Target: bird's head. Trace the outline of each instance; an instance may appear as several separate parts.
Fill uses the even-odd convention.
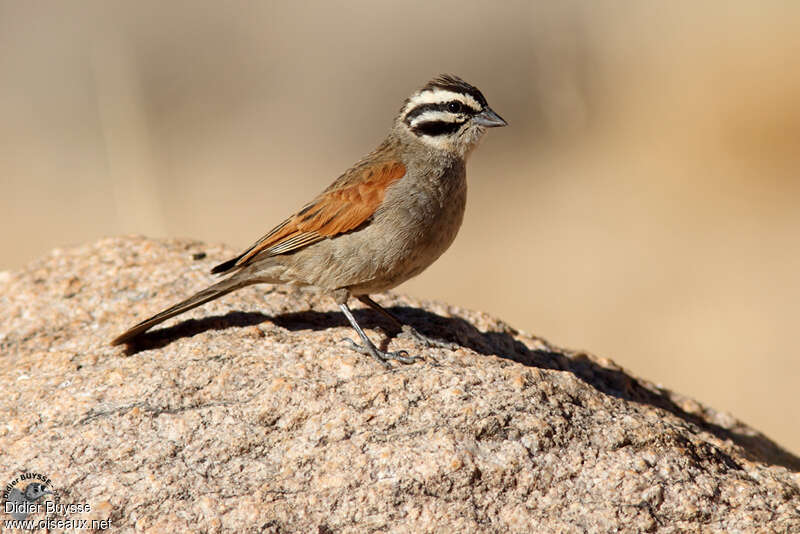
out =
[[[508,123],[491,109],[482,93],[475,87],[455,76],[444,74],[433,79],[407,99],[397,118],[396,127],[413,136],[428,147],[456,154],[461,157],[466,157],[477,144],[487,128],[504,126]]]

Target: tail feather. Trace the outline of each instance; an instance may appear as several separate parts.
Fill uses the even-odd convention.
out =
[[[257,282],[257,280],[247,280],[234,276],[217,283],[199,292],[185,300],[145,320],[134,326],[113,340],[110,345],[118,345],[129,342],[152,327],[170,318],[222,296],[242,287]]]

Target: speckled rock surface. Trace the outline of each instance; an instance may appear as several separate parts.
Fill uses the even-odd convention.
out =
[[[394,295],[375,297],[422,332],[459,343],[458,350],[424,348],[405,338],[389,336],[390,327],[373,311],[358,308],[356,316],[375,340],[425,356],[424,361],[387,370],[369,358],[350,352],[340,339],[355,336],[331,301],[281,286],[251,286],[169,321],[134,347],[109,347],[108,341],[134,323],[210,283],[209,268],[236,251],[194,242],[118,238],[54,252],[21,272],[0,274],[0,476],[4,485],[20,472],[48,474],[63,503],[90,503],[91,513],[71,514],[74,519],[110,518],[113,531],[178,532],[800,532],[800,460],[736,419],[631,376],[609,360],[559,349],[480,313]]]

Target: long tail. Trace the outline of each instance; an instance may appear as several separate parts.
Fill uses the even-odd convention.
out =
[[[185,300],[139,323],[111,341],[111,345],[117,345],[129,342],[152,327],[170,318],[222,296],[242,287],[255,283],[259,281],[238,276],[241,272],[229,278],[221,281],[199,292]]]

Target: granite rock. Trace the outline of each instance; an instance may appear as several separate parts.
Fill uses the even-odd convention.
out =
[[[0,274],[0,475],[10,480],[22,472],[49,475],[61,503],[89,503],[91,511],[70,514],[73,519],[109,519],[115,532],[206,532],[800,532],[800,460],[743,422],[634,376],[607,359],[556,347],[482,313],[386,293],[375,298],[423,333],[457,343],[457,349],[427,348],[392,332],[391,325],[370,309],[357,308],[356,316],[372,338],[391,350],[405,349],[425,359],[412,365],[395,365],[388,370],[367,357],[351,352],[341,340],[355,335],[330,299],[285,286],[253,285],[173,319],[131,347],[110,347],[108,342],[127,327],[210,283],[209,268],[236,251],[197,242],[126,237],[55,251],[21,271]]]

